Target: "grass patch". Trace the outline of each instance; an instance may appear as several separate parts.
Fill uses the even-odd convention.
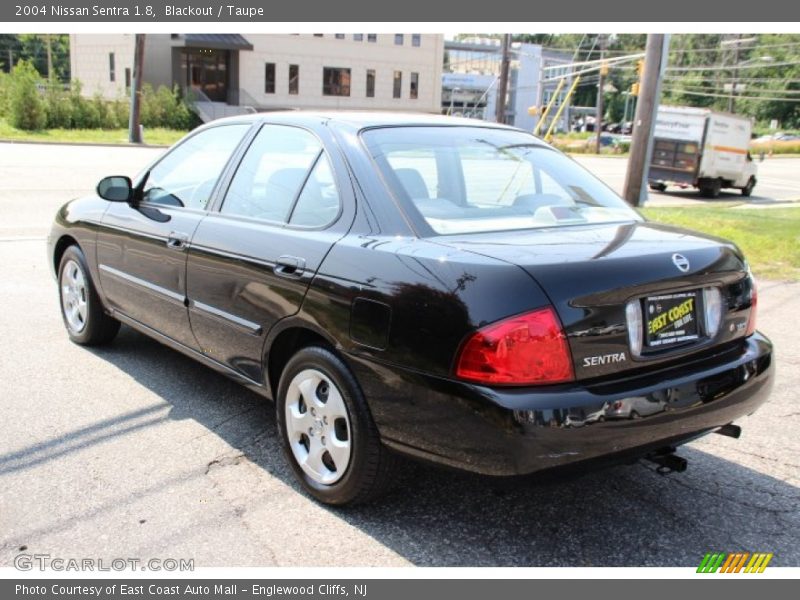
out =
[[[728,206],[722,207],[643,208],[641,212],[652,221],[684,227],[728,239],[736,243],[745,254],[755,275],[764,279],[800,281],[800,208],[735,209]]]
[[[4,120],[0,120],[0,141],[29,141],[67,143],[92,143],[115,144],[128,144],[128,129],[47,129],[36,131],[26,131],[14,128]],[[171,145],[185,135],[188,132],[161,128],[146,128],[144,132],[144,143],[154,145]]]

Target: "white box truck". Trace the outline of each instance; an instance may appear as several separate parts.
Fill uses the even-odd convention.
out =
[[[684,188],[694,186],[706,197],[718,197],[722,188],[738,188],[744,196],[750,196],[756,183],[757,168],[748,150],[751,136],[752,123],[749,118],[702,108],[670,106],[660,106],[657,113],[652,157],[648,177],[649,187],[654,190],[664,191],[668,185],[677,185]]]

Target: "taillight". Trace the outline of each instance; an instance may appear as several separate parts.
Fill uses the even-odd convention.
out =
[[[456,365],[456,375],[460,378],[486,384],[520,385],[525,384],[549,384],[574,380],[571,357],[566,338],[556,314],[550,306],[528,313],[512,317],[485,327],[473,334],[462,347]]]
[[[756,329],[756,325],[757,307],[758,297],[756,279],[750,274],[751,288],[751,304],[749,317],[745,335],[748,336],[754,333]]]

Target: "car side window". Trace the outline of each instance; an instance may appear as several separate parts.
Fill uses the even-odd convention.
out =
[[[314,135],[300,128],[277,125],[264,125],[259,132],[239,165],[228,189],[220,213],[262,219],[282,223],[286,222],[311,169],[322,153],[322,145]]]
[[[233,152],[249,128],[249,124],[233,124],[213,127],[195,134],[172,150],[152,168],[143,191],[143,201],[162,205],[200,209],[205,209],[217,180]]]
[[[289,223],[293,225],[311,227],[322,227],[331,223],[337,216],[339,212],[339,196],[330,162],[323,153],[319,158],[307,179],[305,184],[292,212]]]

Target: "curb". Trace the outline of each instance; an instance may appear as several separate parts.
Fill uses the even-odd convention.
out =
[[[88,146],[118,148],[133,148],[154,149],[169,148],[171,145],[153,144],[134,144],[126,142],[122,143],[100,142],[84,142],[76,141],[72,142],[58,141],[32,140],[28,140],[8,139],[0,138],[0,143],[7,144],[47,145],[80,146]]]

